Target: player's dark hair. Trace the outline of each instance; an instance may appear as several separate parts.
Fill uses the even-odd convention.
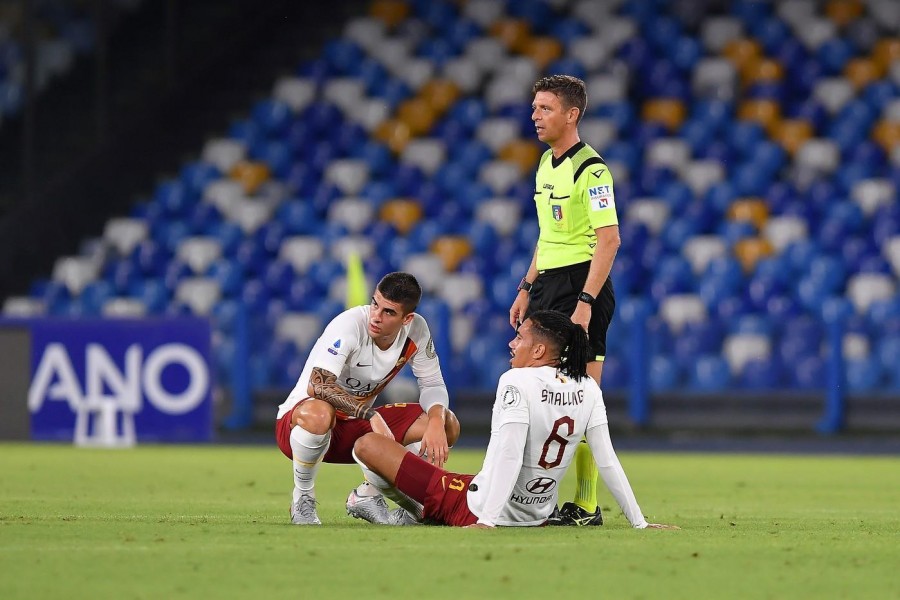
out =
[[[567,75],[550,75],[538,79],[533,86],[532,94],[542,91],[547,91],[552,93],[557,96],[560,100],[564,109],[575,107],[579,109],[578,123],[580,122],[585,113],[587,102],[587,98],[586,87],[584,81],[576,77]]]
[[[558,351],[559,359],[557,367],[562,373],[578,381],[587,375],[587,365],[590,359],[590,352],[589,339],[586,331],[579,325],[572,322],[570,317],[559,311],[547,310],[540,310],[529,315],[532,334],[547,342]]]
[[[403,306],[404,314],[409,314],[415,310],[421,298],[422,292],[421,288],[416,278],[411,274],[404,272],[393,272],[386,275],[381,279],[376,288],[385,299]]]

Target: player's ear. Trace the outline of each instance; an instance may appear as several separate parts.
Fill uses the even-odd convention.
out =
[[[413,319],[415,315],[415,312],[411,312],[403,317],[403,324],[404,326],[410,324]]]

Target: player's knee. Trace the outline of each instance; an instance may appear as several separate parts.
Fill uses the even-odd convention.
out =
[[[380,435],[373,432],[369,432],[357,439],[354,445],[353,451],[358,459],[364,463],[368,464],[372,455],[376,452],[377,440],[377,436]]]
[[[332,429],[335,421],[335,411],[331,405],[323,401],[315,399],[310,399],[301,404],[296,410],[295,419],[295,423],[311,434],[319,435],[323,435]]]
[[[447,409],[445,420],[445,432],[447,437],[448,445],[453,446],[458,440],[460,433],[460,424],[455,414],[451,411]]]

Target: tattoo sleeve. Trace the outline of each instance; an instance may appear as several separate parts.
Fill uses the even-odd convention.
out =
[[[354,417],[370,420],[375,414],[374,409],[367,407],[356,398],[338,385],[336,375],[318,367],[314,367],[311,373],[309,387],[312,392],[312,396],[331,404],[334,408]]]

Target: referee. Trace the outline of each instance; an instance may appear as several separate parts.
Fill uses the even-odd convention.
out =
[[[588,373],[599,385],[606,351],[606,334],[616,305],[610,271],[620,243],[612,176],[604,161],[594,149],[579,139],[578,127],[587,103],[585,83],[580,79],[565,75],[552,75],[538,80],[533,87],[532,117],[538,138],[550,147],[540,158],[534,195],[540,231],[531,265],[518,287],[518,294],[510,309],[510,323],[514,328],[536,310],[557,310],[571,315],[571,320],[588,330],[593,360],[588,365]],[[577,487],[575,501],[566,503],[550,520],[549,524],[568,525],[602,525],[602,517],[597,501],[598,472],[586,444],[579,444],[576,456]]]

